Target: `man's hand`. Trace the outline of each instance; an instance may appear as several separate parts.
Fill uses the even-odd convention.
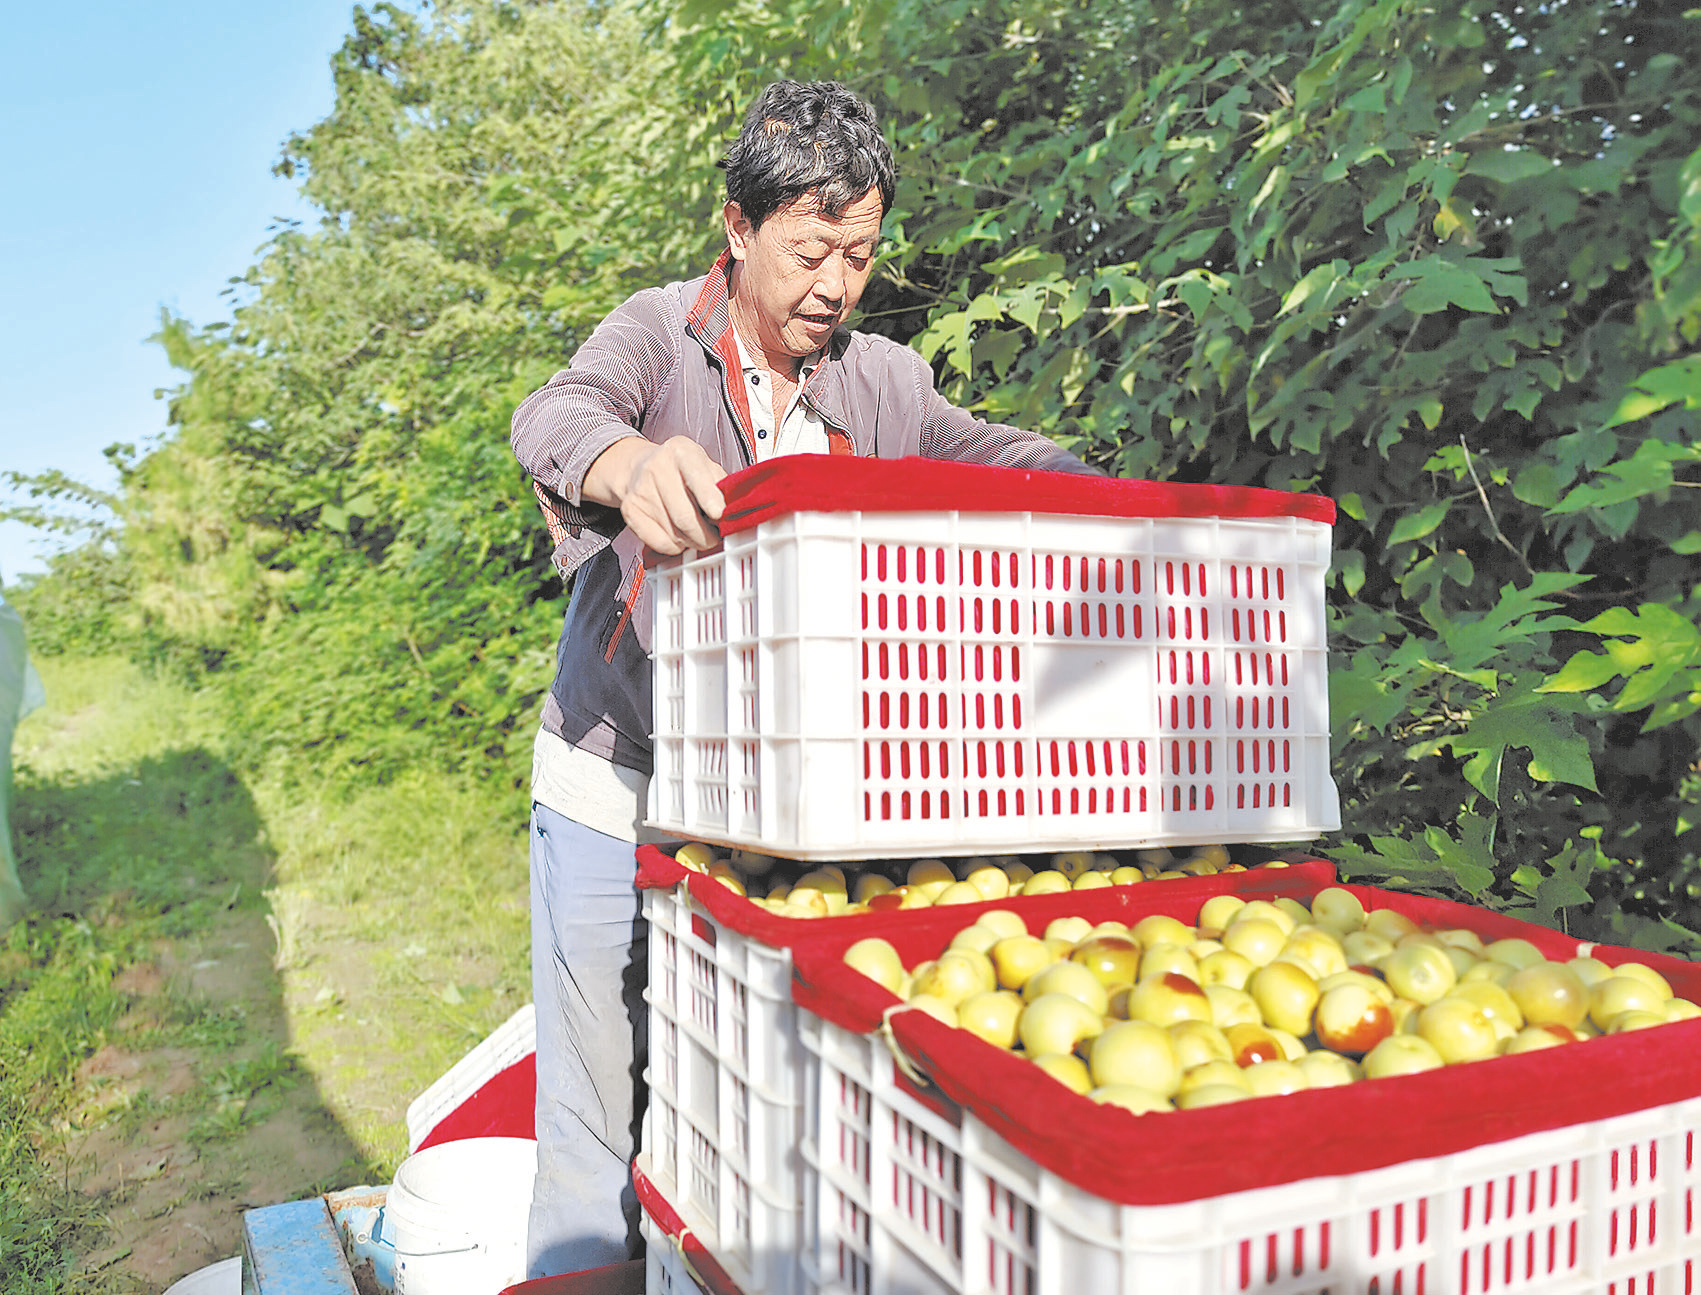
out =
[[[722,516],[725,504],[717,483],[727,474],[695,441],[680,435],[658,445],[639,437],[621,438],[595,458],[583,481],[582,495],[601,504],[618,507],[626,524],[636,538],[656,553],[666,555],[712,547],[720,538],[714,523]]]

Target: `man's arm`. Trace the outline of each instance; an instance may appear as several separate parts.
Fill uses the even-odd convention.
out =
[[[530,476],[560,501],[567,521],[612,535],[620,528],[606,506],[613,501],[584,497],[584,481],[593,463],[611,446],[623,439],[639,440],[644,413],[677,363],[677,355],[662,323],[658,289],[635,296],[605,318],[578,349],[569,365],[518,405],[511,422],[511,443],[517,458]]]
[[[905,357],[913,357],[913,374],[917,387],[917,403],[922,412],[920,427],[920,452],[927,457],[1000,466],[1091,475],[1103,475],[1042,434],[1003,424],[989,423],[946,400],[934,387],[932,372],[920,355],[904,347]]]
[[[558,546],[557,562],[569,570],[626,526],[649,547],[664,554],[711,546],[717,538],[713,526],[725,506],[716,484],[725,472],[691,439],[678,436],[658,445],[641,435],[646,411],[678,363],[675,341],[663,311],[663,289],[638,294],[606,318],[576,352],[570,365],[520,404],[512,419],[511,442],[518,459],[539,486],[546,516],[569,531],[569,538]],[[576,528],[592,530],[593,539],[578,539]]]

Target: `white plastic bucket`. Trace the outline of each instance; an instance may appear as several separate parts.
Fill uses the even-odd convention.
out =
[[[242,1282],[241,1257],[237,1256],[219,1262],[190,1273],[169,1287],[163,1295],[240,1295]]]
[[[446,1142],[417,1153],[400,1164],[384,1205],[383,1231],[395,1254],[395,1295],[492,1295],[524,1279],[526,1234],[536,1165],[536,1143],[531,1139],[483,1137]]]

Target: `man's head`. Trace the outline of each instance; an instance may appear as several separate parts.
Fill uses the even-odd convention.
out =
[[[779,81],[768,86],[751,107],[739,135],[720,165],[726,170],[726,201],[736,203],[753,228],[759,228],[771,213],[813,193],[826,215],[837,216],[872,189],[879,189],[881,214],[893,203],[896,167],[870,104],[838,83]]]
[[[760,95],[723,164],[727,173],[726,234],[735,265],[730,311],[741,338],[760,349],[775,371],[822,348],[858,303],[871,273],[883,216],[893,197],[894,165],[869,104],[836,83],[776,82]]]

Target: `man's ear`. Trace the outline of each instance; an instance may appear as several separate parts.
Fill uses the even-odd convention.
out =
[[[723,217],[728,245],[733,257],[741,261],[747,258],[750,243],[754,236],[754,229],[744,215],[739,204],[729,200],[723,207]]]

